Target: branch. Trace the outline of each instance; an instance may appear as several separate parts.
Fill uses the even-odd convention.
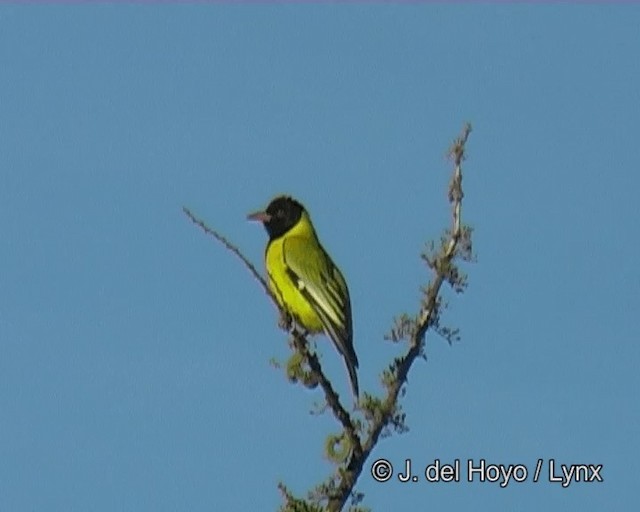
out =
[[[323,373],[320,363],[316,355],[309,351],[306,339],[295,329],[292,334],[292,339],[295,347],[303,356],[307,362],[313,376],[322,388],[325,395],[325,398],[334,415],[343,426],[349,440],[353,455],[354,456],[362,454],[362,448],[360,439],[358,435],[350,414],[345,409],[340,402],[338,394],[335,392],[330,382]]]
[[[259,281],[263,289],[276,305],[279,308],[278,304],[270,290],[265,280],[257,270],[255,266],[241,253],[237,246],[228,241],[225,237],[215,230],[210,228],[201,220],[196,217],[187,207],[183,207],[182,210],[192,222],[198,226],[208,235],[212,236],[220,242],[230,251],[236,255],[243,262],[245,266],[252,274],[255,279]]]
[[[454,163],[453,175],[450,183],[448,196],[452,209],[452,227],[448,240],[444,245],[433,267],[436,273],[434,281],[428,286],[421,310],[417,317],[413,331],[410,337],[408,351],[398,361],[396,368],[396,378],[391,381],[387,388],[387,394],[380,407],[382,414],[373,421],[368,436],[365,440],[360,455],[354,453],[345,471],[341,473],[340,480],[335,493],[329,500],[327,512],[339,512],[351,494],[355,484],[362,471],[363,466],[384,429],[389,424],[397,410],[399,396],[413,362],[423,353],[425,335],[438,313],[438,296],[443,283],[448,278],[452,262],[457,254],[459,243],[463,235],[463,228],[461,222],[461,206],[464,195],[462,189],[462,161],[464,160],[465,146],[472,126],[466,123],[460,136],[455,140],[450,149],[449,154]]]
[[[307,338],[294,327],[291,334],[294,347],[303,357],[309,367],[313,380],[319,383],[325,395],[326,400],[334,415],[342,425],[349,440],[353,455],[361,455],[362,451],[361,442],[351,416],[341,403],[338,395],[335,391],[323,371],[319,360],[315,354],[309,350]],[[286,316],[275,297],[269,288],[266,281],[251,262],[242,253],[237,246],[228,241],[228,239],[215,230],[209,227],[200,219],[195,216],[187,207],[183,207],[183,211],[191,221],[202,229],[208,235],[213,237],[242,261],[245,266],[259,282],[265,292],[271,299],[283,316]]]

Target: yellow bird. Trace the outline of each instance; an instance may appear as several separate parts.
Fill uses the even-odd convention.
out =
[[[272,200],[266,209],[249,215],[248,219],[262,222],[270,238],[265,251],[265,263],[268,275],[269,288],[282,308],[310,333],[326,332],[345,361],[354,395],[358,400],[359,392],[357,375],[358,361],[353,345],[351,307],[348,287],[342,274],[320,243],[308,213],[302,204],[288,196],[279,196]]]

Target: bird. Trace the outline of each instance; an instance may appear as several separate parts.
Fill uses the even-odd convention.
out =
[[[359,389],[357,373],[358,359],[354,349],[351,304],[347,284],[340,270],[320,243],[308,211],[300,202],[288,195],[280,195],[271,200],[265,210],[249,214],[246,219],[262,222],[269,238],[265,251],[265,264],[268,276],[268,286],[281,308],[310,334],[325,333],[330,338],[345,362],[354,396],[357,402],[359,395]]]

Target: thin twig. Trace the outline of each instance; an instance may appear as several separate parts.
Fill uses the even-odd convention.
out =
[[[229,250],[237,256],[243,262],[245,266],[260,283],[262,286],[265,292],[273,301],[279,307],[265,280],[255,267],[240,251],[237,246],[228,241],[226,237],[225,237],[215,230],[210,228],[200,219],[195,216],[187,207],[183,207],[182,210],[192,222],[200,227],[208,235],[212,236],[224,245]]]

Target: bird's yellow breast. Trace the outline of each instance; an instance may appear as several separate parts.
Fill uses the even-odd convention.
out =
[[[314,333],[321,332],[323,328],[322,322],[307,299],[301,292],[301,288],[292,279],[288,273],[283,250],[285,240],[294,237],[299,237],[309,244],[311,251],[318,243],[313,228],[306,216],[282,237],[271,241],[267,248],[265,257],[267,270],[269,278],[268,283],[271,290],[282,308],[290,314],[307,330]]]

